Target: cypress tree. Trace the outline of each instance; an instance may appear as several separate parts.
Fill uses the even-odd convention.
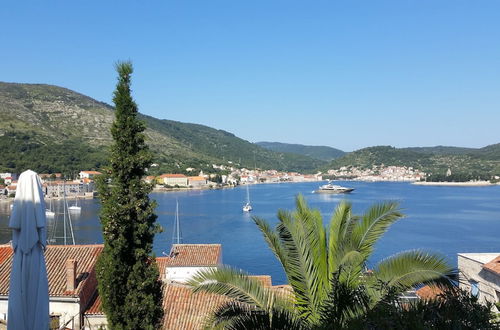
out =
[[[163,314],[161,284],[158,270],[152,251],[154,235],[161,229],[155,222],[157,217],[154,213],[156,203],[150,200],[148,195],[153,187],[141,180],[152,161],[152,156],[145,142],[144,125],[137,117],[137,106],[131,96],[131,75],[133,71],[131,62],[120,62],[115,66],[118,73],[118,83],[114,92],[115,118],[111,130],[113,141],[110,152],[109,166],[100,177],[97,184],[102,207],[100,215],[104,241],[104,249],[97,262],[96,271],[99,292],[102,302],[102,306],[111,329],[153,329],[159,327]]]

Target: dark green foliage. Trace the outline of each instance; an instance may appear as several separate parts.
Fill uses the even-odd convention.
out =
[[[385,303],[379,304],[366,315],[363,319],[359,320],[354,329],[368,329],[372,330],[393,329],[405,329],[424,330],[431,329],[454,330],[499,329],[500,324],[494,322],[494,316],[491,311],[491,304],[483,305],[479,303],[477,298],[462,290],[455,289],[453,290],[447,290],[436,299],[432,300],[420,300],[411,304],[402,304],[393,298],[392,301],[387,299]]]
[[[298,144],[293,144],[274,142],[257,142],[256,144],[267,149],[277,152],[281,152],[297,154],[307,156],[316,159],[326,161],[330,161],[345,155],[344,151],[334,148],[326,146],[310,146]]]
[[[430,175],[444,175],[449,168],[454,173],[460,173],[460,176],[469,177],[490,179],[496,175],[500,175],[500,145],[492,145],[480,149],[445,147],[421,148],[402,148],[400,149],[389,146],[378,146],[361,149],[347,154],[340,158],[333,160],[329,165],[324,167],[323,170],[332,169],[337,169],[344,166],[350,167],[367,168],[371,168],[375,165],[396,166],[403,166],[412,167],[421,170]]]
[[[271,151],[237,137],[233,134],[223,130],[219,130],[202,125],[189,123],[185,123],[169,120],[158,120],[152,117],[146,116],[142,116],[148,126],[158,131],[167,134],[188,147],[192,151],[201,155],[208,155],[228,165],[227,161],[231,161],[234,164],[249,168],[275,169],[282,170],[312,172],[317,168],[324,165],[324,161],[302,155],[284,152],[277,152]],[[177,161],[183,162],[183,157],[175,159]],[[200,158],[199,166],[202,161],[209,158]]]
[[[28,169],[34,170],[39,173],[49,173],[62,172],[66,177],[73,178],[80,170],[96,170],[100,168],[107,162],[104,151],[108,148],[103,147],[99,148],[88,145],[85,141],[75,138],[69,138],[58,143],[41,138],[32,132],[26,132],[22,133],[14,132],[7,132],[4,136],[0,136],[0,150],[2,150],[0,161],[0,172],[5,171],[9,172],[20,173]]]
[[[452,173],[451,175],[441,174],[431,174],[426,177],[426,181],[431,182],[464,182],[478,180],[490,180],[491,176],[483,173],[476,173],[473,172],[469,173]]]
[[[32,141],[63,150],[61,144],[68,140],[68,145],[74,143],[73,139],[79,139],[77,146],[94,149],[103,159],[106,151],[102,146],[109,146],[111,139],[109,128],[113,114],[113,108],[105,103],[94,100],[89,97],[61,87],[39,84],[20,84],[0,82],[0,112],[2,116],[0,123],[0,135],[15,132],[30,136]],[[231,133],[201,125],[159,119],[139,114],[138,118],[145,121],[148,128],[146,132],[148,145],[154,153],[154,163],[161,165],[150,170],[153,171],[163,171],[154,174],[169,172],[181,173],[188,166],[208,173],[214,172],[212,164],[240,165],[249,168],[277,169],[310,172],[326,163],[306,156],[270,151],[235,136]],[[7,149],[7,155],[12,162],[7,168],[22,168],[25,163],[19,157],[18,150]],[[33,158],[44,158],[43,149],[35,149]],[[76,161],[80,169],[87,169],[85,160]],[[61,164],[55,163],[55,172],[63,172]]]
[[[113,100],[116,106],[115,117],[111,130],[113,141],[109,167],[105,171],[105,175],[99,177],[98,186],[102,207],[100,216],[104,240],[104,249],[97,263],[98,288],[101,296],[104,311],[111,329],[157,329],[163,314],[161,284],[158,271],[152,251],[154,234],[159,231],[159,227],[155,224],[156,218],[154,211],[156,203],[150,201],[148,196],[152,187],[141,180],[145,173],[145,169],[151,164],[152,156],[146,144],[143,132],[145,127],[137,118],[137,107],[131,96],[130,79],[132,68],[131,63],[118,63],[117,68],[119,76]]]

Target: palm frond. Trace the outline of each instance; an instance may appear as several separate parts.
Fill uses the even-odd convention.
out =
[[[254,216],[252,218],[262,233],[269,247],[280,262],[283,268],[289,282],[291,281],[289,275],[291,272],[287,252],[282,245],[280,238],[276,232],[271,228],[268,222],[261,218]]]
[[[373,248],[375,244],[394,222],[403,217],[403,215],[400,211],[398,204],[394,202],[388,202],[374,205],[364,214],[361,220],[354,229],[352,235],[353,243],[357,250],[363,253],[367,257],[373,252]]]
[[[363,285],[351,286],[346,283],[341,279],[344,269],[341,267],[337,272],[332,275],[331,282],[331,287],[327,298],[322,305],[320,323],[314,328],[321,329],[343,329],[348,328],[350,322],[365,314],[369,310],[370,302],[370,297],[366,289]]]
[[[253,308],[240,303],[228,302],[217,309],[205,322],[205,329],[212,329],[242,330],[246,329],[251,330],[256,329],[269,330],[273,329],[294,330],[307,330],[304,324],[296,315],[291,312],[286,310],[276,309],[269,311],[265,311]]]
[[[223,295],[237,302],[247,304],[264,310],[274,305],[273,301],[276,299],[284,299],[274,295],[269,288],[265,288],[261,281],[251,277],[245,272],[225,266],[222,267],[200,271],[191,278],[186,284],[192,287],[193,292],[205,292]]]
[[[379,262],[376,268],[373,272],[374,277],[388,288],[393,288],[397,290],[403,291],[413,287],[418,284],[427,283],[445,284],[451,285],[450,278],[454,276],[455,270],[445,260],[442,256],[435,254],[417,250],[412,250],[399,253],[383,260]]]
[[[346,235],[350,223],[352,223],[351,218],[352,206],[349,202],[342,201],[336,208],[328,226],[328,272],[331,274],[335,273],[338,269],[339,265],[346,243]]]

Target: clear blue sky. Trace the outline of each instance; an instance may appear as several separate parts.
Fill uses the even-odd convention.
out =
[[[284,1],[186,0],[182,1],[13,1],[2,3],[0,15],[0,81],[46,83],[67,87],[110,104],[115,83],[114,61],[130,58],[136,67],[133,79],[134,95],[142,113],[161,118],[198,123],[229,131],[252,142],[265,140],[316,145],[328,145],[348,151],[372,145],[417,146],[448,145],[478,147],[500,142],[500,1],[427,0],[361,1]]]

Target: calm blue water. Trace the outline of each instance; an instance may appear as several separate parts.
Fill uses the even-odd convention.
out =
[[[155,238],[155,251],[157,255],[170,251],[176,199],[178,200],[183,238],[184,243],[221,243],[223,247],[223,262],[255,274],[271,274],[275,284],[283,283],[285,279],[281,269],[252,220],[250,215],[262,217],[275,224],[277,209],[293,209],[295,196],[299,193],[303,194],[311,206],[321,210],[326,224],[338,202],[344,198],[352,202],[356,213],[361,213],[374,203],[380,201],[399,201],[406,217],[391,227],[378,245],[373,257],[373,262],[400,251],[410,249],[428,249],[442,253],[455,265],[457,252],[500,252],[500,186],[482,187],[445,187],[417,186],[406,183],[387,183],[346,182],[342,184],[356,188],[350,195],[333,195],[313,194],[312,191],[318,187],[318,183],[263,184],[250,186],[250,194],[254,210],[251,215],[243,213],[241,208],[246,198],[245,186],[233,189],[158,193],[151,194],[158,203],[158,220],[165,230]],[[73,218],[76,240],[80,244],[102,242],[97,214],[99,207],[97,200],[82,200],[82,214]],[[0,242],[9,242],[10,236],[7,225],[9,211],[6,203],[0,203]],[[62,202],[54,202],[57,211],[62,212]],[[58,231],[63,228],[59,224]]]

